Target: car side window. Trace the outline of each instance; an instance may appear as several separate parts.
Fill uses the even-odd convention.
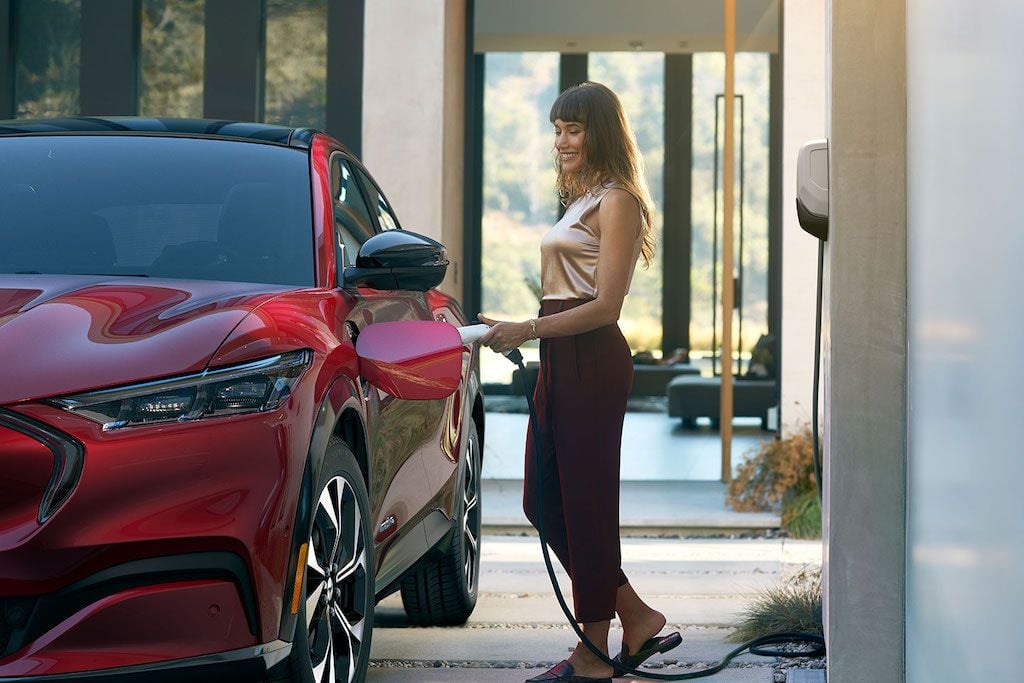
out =
[[[335,250],[340,283],[341,268],[354,265],[360,247],[374,232],[371,214],[350,164],[341,155],[335,155],[332,160],[331,169],[332,202],[335,231]]]
[[[373,182],[361,170],[359,171],[371,203],[376,211],[381,230],[388,230],[399,229],[400,225],[394,212],[390,206],[387,200]]]

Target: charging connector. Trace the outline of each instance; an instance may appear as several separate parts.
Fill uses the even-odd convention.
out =
[[[463,344],[471,344],[476,342],[491,329],[489,325],[481,323],[477,324],[459,327],[458,330]]]

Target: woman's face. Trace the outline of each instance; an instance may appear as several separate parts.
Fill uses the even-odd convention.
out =
[[[581,170],[583,162],[583,148],[585,133],[582,123],[557,119],[554,122],[554,131],[555,135],[554,148],[558,154],[562,172],[571,173]]]

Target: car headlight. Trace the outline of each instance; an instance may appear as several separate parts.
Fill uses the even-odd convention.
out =
[[[78,394],[52,399],[51,403],[102,424],[105,430],[141,425],[190,421],[202,418],[268,411],[277,408],[291,393],[293,388],[312,360],[312,351],[302,350],[229,367],[210,369],[197,374]]]

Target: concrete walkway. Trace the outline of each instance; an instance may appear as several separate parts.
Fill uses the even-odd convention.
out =
[[[399,596],[391,596],[379,605],[373,635],[370,682],[430,681],[523,681],[566,657],[577,640],[559,610],[548,581],[536,537],[490,536],[483,537],[479,602],[466,626],[446,628],[421,628],[408,626]],[[699,540],[623,538],[623,568],[638,592],[667,615],[669,630],[680,630],[685,641],[678,649],[650,660],[660,673],[682,672],[711,665],[735,646],[726,641],[730,624],[759,591],[776,583],[789,572],[821,562],[821,542],[776,539],[730,540]],[[711,680],[721,683],[772,683],[786,680],[782,663],[745,654]],[[614,621],[610,641],[615,652],[622,634]],[[570,590],[567,578],[559,569],[562,591]]]

